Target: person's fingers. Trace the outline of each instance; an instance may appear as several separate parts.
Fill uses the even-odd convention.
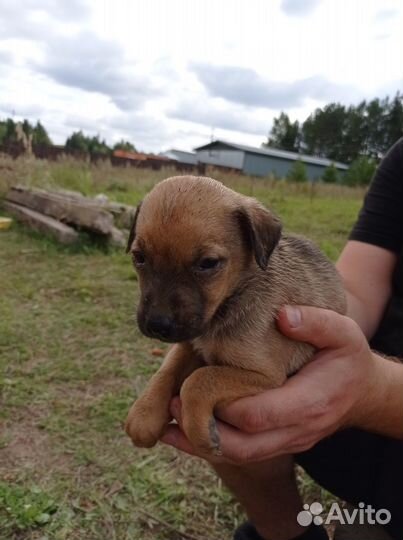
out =
[[[365,339],[357,324],[351,319],[330,310],[306,306],[284,306],[279,312],[277,320],[280,331],[292,339],[309,343],[320,349],[337,348],[343,348],[347,346],[360,347],[365,343]]]
[[[333,405],[333,394],[328,391],[329,364],[331,360],[319,359],[309,364],[288,380],[282,387],[269,390],[257,395],[236,400],[224,406],[216,407],[215,415],[228,424],[248,433],[254,433],[299,425],[309,424],[329,414],[330,410]],[[338,373],[344,365],[331,371],[339,380],[343,377]]]
[[[304,367],[295,375],[289,378],[282,387],[266,391],[258,395],[239,399],[224,406],[217,407],[215,415],[225,422],[247,433],[254,433],[299,425],[320,426],[329,422],[340,409],[340,396],[351,384],[346,378],[346,372],[349,368],[348,361],[341,359],[335,359],[329,356],[314,360]]]
[[[218,406],[215,411],[215,415],[220,419],[230,425],[248,433],[256,433],[264,430],[268,430],[295,425],[299,418],[301,411],[302,404],[300,400],[299,394],[294,394],[288,390],[287,385],[277,389],[269,390],[257,395],[238,399],[224,406]]]
[[[204,458],[211,461],[227,461],[238,464],[261,461],[267,459],[286,453],[291,453],[304,450],[311,446],[310,439],[306,443],[302,440],[298,440],[301,431],[296,428],[286,428],[269,433],[262,433],[254,435],[246,435],[233,428],[222,423],[218,422],[217,425],[220,437],[220,447],[222,454],[220,457],[203,455],[197,453],[178,425],[172,424],[169,425],[160,440],[163,443],[174,447],[179,450],[188,454]]]
[[[327,433],[316,430],[307,433],[304,425],[298,424],[253,434],[247,434],[225,423],[217,421],[217,427],[220,439],[220,448],[222,452],[222,457],[210,456],[210,461],[228,461],[239,464],[250,462],[255,462],[275,457],[279,455],[304,451],[312,446]],[[161,442],[174,447],[179,450],[189,454],[209,459],[209,456],[199,454],[191,444],[181,429],[179,424],[170,424],[161,438]],[[180,410],[180,400],[175,398],[171,404],[171,410],[177,421],[181,419]]]
[[[160,441],[175,448],[191,455],[197,455],[194,449],[178,425],[170,424],[167,428],[164,434],[160,439]]]
[[[272,458],[280,455],[293,453],[302,451],[307,449],[317,442],[316,434],[307,434],[302,431],[300,426],[293,426],[275,430],[268,432],[263,432],[255,434],[246,434],[225,424],[218,423],[218,429],[220,437],[220,448],[222,452],[222,457],[234,463],[240,464],[251,462],[256,462]]]

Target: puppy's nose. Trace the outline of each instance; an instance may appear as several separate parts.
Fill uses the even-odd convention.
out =
[[[149,319],[147,323],[147,329],[150,333],[154,334],[163,338],[167,338],[171,337],[174,329],[174,325],[173,320],[168,317],[164,316],[156,316]]]

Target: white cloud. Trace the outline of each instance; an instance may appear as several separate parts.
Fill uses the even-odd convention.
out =
[[[322,0],[282,0],[281,6],[284,12],[289,15],[304,16],[308,15],[317,8],[321,1]]]
[[[255,110],[242,106],[234,106],[220,99],[210,100],[206,100],[205,96],[201,96],[197,99],[184,99],[176,104],[172,109],[168,110],[168,115],[172,118],[210,127],[213,129],[217,128],[229,131],[242,132],[246,134],[258,135],[265,134],[273,116],[267,111],[259,109]]]
[[[376,13],[374,18],[377,22],[392,19],[399,16],[399,9],[392,7],[388,7],[390,8],[385,8],[381,9]]]
[[[192,64],[191,68],[197,75],[200,81],[212,96],[218,96],[233,102],[256,107],[266,107],[270,109],[286,109],[303,105],[308,98],[317,100],[321,102],[333,100],[339,101],[356,100],[358,93],[353,87],[330,82],[320,75],[314,75],[304,79],[288,82],[265,79],[252,69],[232,66],[217,66],[197,63],[199,64]]]
[[[30,63],[32,69],[47,76],[62,85],[105,95],[122,110],[131,110],[142,105],[146,101],[155,97],[158,93],[156,85],[149,76],[136,72],[136,66],[128,64],[123,65],[124,51],[117,44],[105,39],[98,38],[95,34],[88,32],[79,32],[72,40],[67,37],[63,37],[46,44],[44,57],[42,61]]]

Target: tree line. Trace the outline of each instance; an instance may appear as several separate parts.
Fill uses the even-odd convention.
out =
[[[115,150],[122,150],[135,152],[136,148],[132,143],[123,139],[112,146],[109,146],[106,141],[101,139],[99,135],[93,136],[86,136],[81,130],[72,133],[67,139],[65,145],[66,150],[84,154],[109,156]],[[47,146],[54,145],[47,131],[40,121],[37,121],[35,125],[31,124],[28,120],[24,119],[20,124],[25,136],[31,141],[33,145]],[[0,146],[6,147],[12,145],[18,144],[20,139],[18,134],[17,123],[13,119],[9,118],[5,120],[0,120]]]
[[[275,119],[267,140],[263,145],[274,148],[326,158],[348,164],[352,164],[356,159],[365,157],[377,160],[403,135],[403,96],[398,92],[392,100],[388,97],[382,99],[376,98],[369,101],[363,101],[357,105],[345,106],[339,103],[330,103],[322,108],[318,108],[303,122],[291,121],[287,114],[283,112]]]
[[[392,99],[388,97],[381,99],[377,98],[354,105],[346,106],[339,103],[330,103],[312,112],[304,122],[292,121],[284,111],[275,119],[267,139],[262,146],[321,157],[348,164],[350,169],[341,178],[333,164],[324,171],[322,180],[326,182],[343,182],[350,185],[369,183],[377,164],[382,156],[403,134],[403,95],[398,92]],[[52,145],[52,141],[44,126],[38,120],[34,126],[27,119],[18,124],[12,119],[0,120],[0,147],[19,143],[21,128],[30,144],[46,146]],[[115,150],[136,151],[135,147],[130,141],[122,140],[112,146],[98,136],[87,136],[80,130],[72,133],[66,140],[65,149],[74,153],[86,154],[108,157]],[[308,178],[302,162],[297,160],[288,177],[295,181],[303,181]]]
[[[27,138],[31,138],[32,144],[41,145],[52,145],[52,142],[46,130],[39,120],[34,126],[26,118],[21,124],[22,129]],[[9,118],[5,120],[0,120],[0,145],[6,146],[16,144],[18,144],[19,140],[17,124],[14,120]]]
[[[349,167],[344,173],[340,173],[336,166],[332,163],[324,169],[320,180],[325,183],[337,183],[349,186],[365,186],[369,184],[375,172],[378,162],[373,158],[362,156],[354,160]],[[287,179],[293,182],[301,183],[309,181],[306,165],[302,160],[296,160],[290,168],[287,174]]]

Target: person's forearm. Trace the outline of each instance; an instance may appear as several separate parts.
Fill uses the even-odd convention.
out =
[[[392,359],[385,358],[374,352],[373,354],[376,370],[378,376],[375,382],[374,391],[372,395],[368,395],[365,404],[361,405],[362,410],[358,412],[359,416],[357,427],[391,437],[399,439],[403,439],[403,364]]]
[[[347,300],[347,316],[354,320],[360,327],[362,331],[368,340],[370,340],[374,334],[376,330],[377,325],[380,322],[374,318],[370,316],[368,307],[359,299],[353,294],[349,290],[345,289],[345,292]]]
[[[397,261],[397,255],[389,250],[373,245],[357,241],[348,241],[336,264],[337,269],[342,279],[347,296],[348,304],[348,316],[358,323],[367,339],[371,339],[379,325],[392,292],[392,277]]]

